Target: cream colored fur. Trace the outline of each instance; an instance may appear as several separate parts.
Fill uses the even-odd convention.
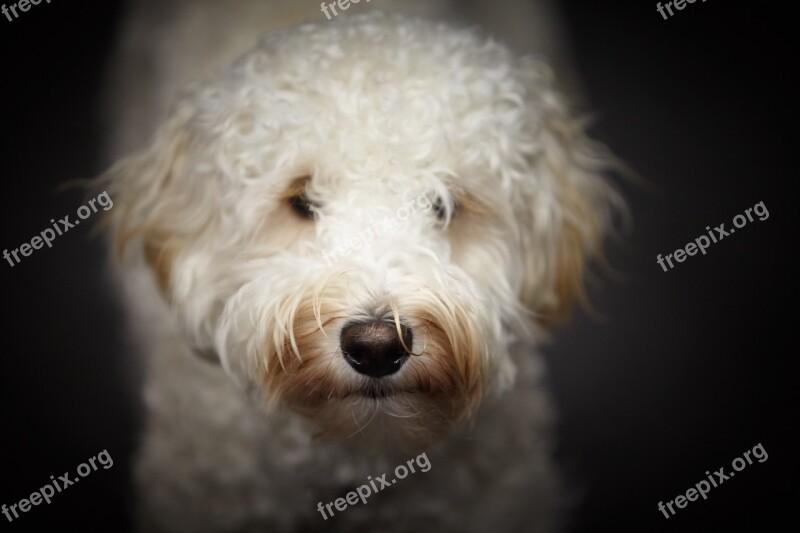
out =
[[[114,199],[109,235],[123,292],[131,311],[131,330],[147,363],[146,428],[135,470],[141,531],[552,531],[557,529],[563,494],[550,455],[553,412],[544,389],[542,363],[534,348],[547,322],[564,312],[581,292],[583,267],[597,252],[621,201],[603,176],[611,160],[603,147],[589,140],[559,92],[544,58],[521,59],[507,47],[461,26],[470,16],[443,2],[362,1],[330,21],[295,2],[146,2],[130,13],[121,44],[123,61],[114,79],[120,128],[112,141],[114,153],[133,149],[161,115],[165,117],[149,145],[116,163],[100,180]],[[346,323],[367,319],[408,326],[414,333],[410,357],[399,371],[378,381],[359,374],[343,359],[339,336]],[[326,521],[316,509],[424,450],[432,466]],[[523,10],[552,39],[558,24]],[[406,10],[445,22],[371,12],[376,6],[386,11]],[[299,199],[311,206],[313,221],[297,215],[290,205]],[[311,15],[317,21],[278,30]],[[178,87],[195,77],[199,80],[172,97]],[[518,47],[537,40],[517,36]],[[273,29],[257,45],[256,34]]]

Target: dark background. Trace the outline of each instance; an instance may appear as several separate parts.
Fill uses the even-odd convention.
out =
[[[556,332],[554,344],[545,347],[560,418],[558,457],[577,496],[571,531],[774,531],[769,525],[797,504],[796,379],[789,364],[798,351],[787,341],[796,324],[793,193],[797,173],[790,159],[796,138],[794,71],[798,62],[789,56],[789,16],[778,3],[707,1],[690,4],[667,22],[655,11],[655,2],[562,2],[595,123],[593,132],[649,181],[650,186],[623,185],[633,213],[634,229],[610,254],[622,278],[604,282],[591,292],[599,320],[580,313]],[[138,422],[129,364],[123,356],[120,313],[104,276],[102,245],[85,224],[56,239],[51,249],[38,250],[13,268],[1,262],[4,336],[0,381],[2,436],[0,503],[11,504],[106,448],[115,466],[95,473],[10,523],[0,515],[0,530],[125,531],[130,518],[127,478]],[[120,1],[57,0],[35,6],[12,23],[0,17],[2,138],[0,151],[5,186],[0,206],[0,247],[14,249],[50,225],[49,219],[72,215],[85,198],[79,189],[57,193],[56,186],[70,179],[94,177],[106,166],[100,151],[109,126],[99,112],[104,67],[119,22]],[[724,221],[729,228],[733,217],[762,200],[770,213],[768,221],[752,223],[665,274],[656,263],[656,255],[670,253]],[[656,508],[705,478],[704,472],[725,467],[759,442],[769,454],[768,461],[752,465],[667,521]]]

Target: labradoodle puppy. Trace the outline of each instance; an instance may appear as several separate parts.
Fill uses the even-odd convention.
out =
[[[550,453],[551,407],[543,387],[543,364],[534,347],[548,323],[565,312],[581,290],[584,265],[599,249],[621,200],[603,175],[612,160],[604,148],[588,138],[553,84],[551,71],[541,60],[517,57],[504,45],[457,25],[362,9],[353,1],[347,12],[271,33],[232,64],[182,90],[148,147],[116,163],[99,181],[116,202],[108,224],[119,279],[130,309],[131,329],[147,362],[144,398],[148,415],[136,465],[139,528],[146,532],[383,531],[551,531],[557,528],[561,491]]]

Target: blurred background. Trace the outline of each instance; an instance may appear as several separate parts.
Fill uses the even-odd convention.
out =
[[[652,1],[584,2],[559,2],[589,110],[596,117],[592,131],[647,180],[648,186],[622,184],[635,219],[632,232],[609,252],[620,279],[605,280],[590,291],[599,318],[580,312],[555,332],[553,344],[544,347],[560,418],[557,455],[573,491],[570,531],[766,531],[797,502],[797,390],[790,337],[796,322],[795,244],[793,136],[796,59],[790,55],[790,16],[775,3],[698,1],[664,21]],[[102,245],[87,224],[74,228],[12,268],[4,259],[0,265],[4,339],[0,370],[0,503],[10,505],[106,448],[115,466],[95,473],[10,523],[0,515],[0,528],[10,531],[128,531],[130,518],[128,474],[137,431],[136,369],[125,356],[121,313],[104,274]],[[66,180],[95,177],[107,166],[101,150],[111,128],[100,107],[104,76],[122,12],[120,0],[60,0],[34,6],[14,22],[0,16],[2,169],[9,190],[0,195],[0,248],[14,249],[84,203],[82,190],[55,191]],[[656,263],[657,254],[669,254],[702,234],[763,200],[770,219],[752,223],[666,273]],[[657,509],[658,502],[671,500],[722,466],[729,472],[731,461],[760,442],[769,455],[668,520]]]

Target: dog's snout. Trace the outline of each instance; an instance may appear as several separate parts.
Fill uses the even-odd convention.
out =
[[[349,364],[358,372],[365,375],[377,378],[393,374],[401,368],[409,354],[406,348],[410,349],[413,341],[413,335],[411,329],[403,325],[399,326],[403,337],[401,342],[396,325],[392,323],[386,323],[377,321],[353,322],[344,326],[341,333],[340,343],[343,355]]]

